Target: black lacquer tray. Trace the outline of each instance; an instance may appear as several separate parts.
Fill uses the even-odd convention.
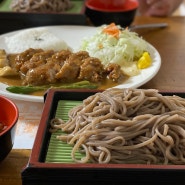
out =
[[[98,185],[105,184],[118,185],[122,184],[127,185],[140,184],[144,185],[159,184],[185,184],[185,165],[154,165],[132,164],[94,164],[90,163],[86,164],[78,164],[73,162],[70,157],[70,153],[65,155],[66,152],[70,152],[70,147],[66,149],[66,144],[62,145],[55,143],[57,142],[49,131],[50,125],[50,120],[55,117],[61,117],[65,119],[67,112],[71,107],[80,103],[84,99],[98,91],[86,91],[78,90],[74,91],[68,90],[49,90],[45,97],[45,103],[40,123],[35,140],[29,162],[24,168],[22,172],[22,185],[33,185],[37,184],[42,185],[56,185],[60,184],[71,185],[79,184],[86,185]],[[185,93],[171,92],[163,92],[162,95],[177,95],[185,98]],[[65,152],[60,153],[64,148],[65,148]],[[57,150],[59,145],[60,145],[59,151]]]

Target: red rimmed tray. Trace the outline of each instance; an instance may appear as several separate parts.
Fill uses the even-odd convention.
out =
[[[154,165],[132,164],[78,164],[71,162],[48,161],[47,156],[49,149],[52,136],[49,131],[50,125],[50,120],[56,116],[60,101],[81,101],[91,95],[98,91],[85,91],[79,90],[75,91],[63,90],[60,91],[56,90],[50,90],[47,94],[45,100],[45,104],[42,116],[38,130],[32,152],[29,162],[22,172],[22,179],[23,185],[30,184],[43,184],[47,185],[54,184],[91,184],[136,184],[136,183],[149,185],[150,184],[162,183],[163,184],[176,184],[178,181],[181,185],[185,183],[185,165]],[[171,93],[167,93],[163,92],[164,95],[170,95],[175,94],[185,98],[185,93],[176,93],[178,92]]]

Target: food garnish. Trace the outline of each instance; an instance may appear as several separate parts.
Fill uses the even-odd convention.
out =
[[[121,68],[125,75],[130,76],[134,76],[138,75],[141,71],[141,68],[138,68],[137,63],[137,62],[142,56],[144,52],[146,52],[150,53],[149,49],[149,44],[135,32],[131,31],[127,28],[123,29],[118,25],[114,25],[116,24],[112,23],[109,25],[104,25],[97,29],[96,33],[93,35],[89,37],[84,38],[82,41],[81,47],[80,49],[88,52],[90,56],[99,58],[103,64],[105,66],[111,63],[119,64]]]
[[[140,59],[139,59],[137,63],[137,67],[140,69],[144,69],[150,66],[152,62],[152,60],[149,53],[148,52],[144,52]]]
[[[118,27],[118,25],[117,27],[115,23],[110,23],[112,24],[108,25],[104,28],[103,29],[103,33],[105,33],[113,36],[117,38],[119,38],[120,30]]]
[[[58,86],[53,84],[54,85],[44,86],[10,86],[6,88],[7,91],[18,94],[28,94],[39,91],[45,91],[52,88],[53,89],[95,89],[99,86],[97,84],[91,83],[88,81],[81,81],[79,82],[71,83],[59,85]]]

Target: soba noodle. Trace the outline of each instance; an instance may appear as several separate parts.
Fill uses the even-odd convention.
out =
[[[56,136],[58,139],[66,142],[74,146],[72,152],[72,157],[76,162],[83,163],[89,162],[100,163],[126,163],[155,164],[185,164],[185,101],[183,98],[176,96],[162,96],[157,90],[151,89],[117,89],[116,88],[100,92],[85,99],[81,105],[75,107],[69,111],[69,119],[66,123],[63,120],[56,118],[51,121],[52,129],[60,129],[68,134]],[[74,153],[79,150],[85,153],[85,157],[77,160]]]
[[[13,11],[20,12],[38,12],[43,13],[52,12],[56,13],[59,12],[63,12],[71,8],[72,6],[72,4],[70,0],[13,0],[10,6]]]

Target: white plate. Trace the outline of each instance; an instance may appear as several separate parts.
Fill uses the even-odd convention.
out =
[[[76,51],[78,50],[81,43],[82,38],[93,35],[96,31],[97,29],[96,27],[84,26],[46,26],[47,29],[58,37],[65,41],[68,45]],[[115,87],[122,88],[137,88],[144,84],[153,78],[157,73],[160,68],[161,64],[161,59],[160,55],[156,49],[150,44],[149,45],[149,50],[151,54],[151,56],[153,60],[152,66],[148,67],[150,68],[143,69],[139,75],[132,77],[131,77],[122,84]],[[13,99],[28,101],[37,102],[43,102],[43,96],[24,95],[11,93],[7,91],[6,90],[7,85],[0,83],[0,94]],[[8,36],[12,35],[19,32],[20,31],[14,31],[16,32],[11,32],[0,36],[0,49],[5,49],[8,53],[8,48],[6,48],[5,41],[5,37]]]

